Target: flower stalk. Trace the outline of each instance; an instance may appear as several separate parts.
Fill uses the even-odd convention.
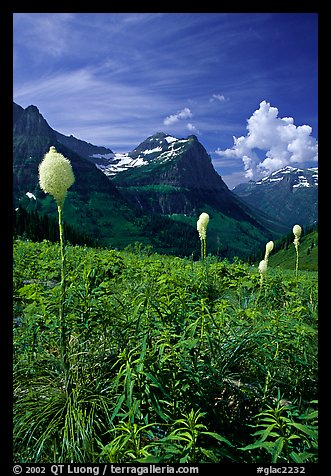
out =
[[[64,237],[63,228],[62,209],[61,205],[58,205],[58,214],[59,234],[60,242],[61,264],[61,278],[60,291],[59,314],[59,318],[61,330],[61,347],[62,357],[65,369],[67,370],[67,357],[66,334],[66,329],[64,312],[65,294],[66,290],[65,277],[65,266],[66,268],[65,259],[65,254]]]
[[[273,241],[269,241],[266,245],[265,250],[265,254],[264,259],[259,262],[258,268],[260,275],[260,288],[257,300],[258,301],[260,297],[263,285],[264,280],[266,276],[268,267],[268,262],[269,256],[274,247],[274,243]]]
[[[63,207],[68,188],[74,183],[75,178],[70,161],[61,154],[57,152],[54,146],[52,146],[39,165],[39,182],[41,189],[45,192],[53,196],[57,204],[60,245],[61,261],[61,279],[60,288],[59,315],[61,338],[60,344],[61,350],[61,356],[65,372],[65,381],[66,391],[68,394],[68,370],[66,325],[64,308],[65,302],[66,285],[65,280],[65,249],[63,225]]]

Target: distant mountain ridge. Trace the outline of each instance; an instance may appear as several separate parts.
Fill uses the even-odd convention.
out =
[[[64,135],[57,131],[54,131],[56,137],[59,142],[72,150],[81,156],[89,160],[96,165],[99,164],[107,163],[107,157],[114,155],[111,149],[101,146],[97,146],[85,141],[76,138],[72,135],[68,136]]]
[[[269,214],[286,225],[291,226],[297,223],[303,225],[312,225],[318,222],[318,167],[304,168],[286,166],[255,182],[251,181],[237,185],[232,191],[240,197],[247,204],[263,211],[267,210]]]
[[[273,172],[269,175],[254,183],[258,185],[263,185],[269,183],[279,182],[285,179],[285,181],[287,180],[293,188],[304,187],[313,187],[318,186],[318,167],[304,168],[300,168],[289,166],[285,166],[278,170]]]

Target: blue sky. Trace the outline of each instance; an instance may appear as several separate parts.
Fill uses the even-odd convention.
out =
[[[24,108],[32,104],[36,106],[52,128],[62,133],[99,145],[109,146],[114,152],[128,152],[149,136],[161,130],[179,138],[195,134],[212,158],[214,166],[230,188],[249,179],[256,179],[284,165],[304,167],[317,165],[318,113],[318,58],[317,53],[318,13],[14,13],[13,45],[14,49],[14,101]]]

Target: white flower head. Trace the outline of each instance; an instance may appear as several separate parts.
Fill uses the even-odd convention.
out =
[[[269,255],[273,249],[274,247],[274,243],[273,241],[269,241],[266,245],[265,254],[264,260],[267,261],[268,259]]]
[[[299,242],[302,230],[300,226],[298,225],[294,225],[293,229],[293,233],[295,237],[293,242],[297,251],[298,251]]]
[[[74,182],[75,178],[70,161],[61,154],[57,152],[54,146],[51,146],[49,152],[46,153],[42,161],[39,165],[39,183],[42,190],[47,193],[51,194],[54,198],[58,205],[62,206],[69,188]]]
[[[199,217],[198,221],[197,222],[197,229],[199,233],[200,240],[205,239],[206,239],[206,232],[207,226],[209,222],[209,216],[207,213],[203,212]]]
[[[293,233],[296,239],[299,239],[301,235],[302,231],[302,229],[299,224],[298,226],[297,224],[295,225],[294,225],[293,229]]]

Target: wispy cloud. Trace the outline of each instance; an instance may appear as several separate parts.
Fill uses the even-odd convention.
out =
[[[295,117],[302,124],[308,124],[317,129],[317,18],[315,14],[282,14],[260,13],[247,14],[221,13],[14,13],[14,100],[23,107],[35,104],[53,129],[99,145],[106,145],[119,152],[131,150],[149,135],[161,130],[181,138],[195,132],[217,165],[229,157],[221,157],[214,152],[228,150],[233,136],[240,137],[245,135],[245,121],[265,98]],[[241,168],[250,167],[236,157],[231,157]]]
[[[184,119],[191,118],[193,115],[190,109],[186,107],[185,108],[179,111],[175,114],[168,116],[164,119],[163,124],[167,126],[172,125],[182,119]]]
[[[68,44],[72,43],[73,38],[70,32],[70,23],[75,18],[74,14],[69,13],[51,14],[27,13],[16,13],[14,16],[14,26],[20,29],[20,35],[14,35],[14,45],[19,46],[25,49],[27,47],[32,48],[37,54],[33,56],[37,59],[42,55],[47,55],[50,57],[59,57],[68,54]],[[14,54],[16,50],[14,47]]]
[[[191,123],[187,123],[186,127],[188,131],[192,132],[193,133],[198,134],[199,132],[198,128],[193,124]]]
[[[98,76],[92,68],[85,68],[80,70],[46,76],[37,81],[26,82],[15,89],[14,100],[24,108],[31,104],[35,104],[53,128],[64,134],[72,134],[81,139],[100,145],[110,145],[116,143],[137,143],[146,138],[146,134],[152,134],[162,125],[162,116],[159,111],[164,111],[170,102],[166,97],[154,94],[136,84],[128,84],[120,83]]]
[[[222,102],[226,100],[225,96],[222,94],[215,94],[215,93],[210,97],[209,102],[213,102],[217,101]]]

